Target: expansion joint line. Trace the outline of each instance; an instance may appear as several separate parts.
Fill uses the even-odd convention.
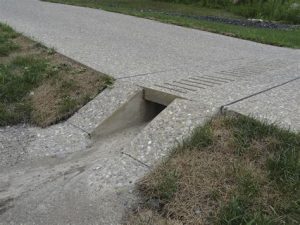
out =
[[[82,128],[72,123],[67,121],[67,123],[82,131],[88,135],[89,137],[90,139],[91,137],[91,133],[90,133]]]
[[[151,72],[138,74],[131,75],[123,77],[117,78],[115,79],[120,80],[121,80],[125,79],[138,77],[143,76],[145,76],[153,74],[166,72],[173,71],[180,69],[181,68],[173,68],[175,69],[170,69],[158,71]]]
[[[120,153],[124,155],[125,155],[136,161],[149,169],[151,169],[151,167],[140,160],[134,157],[127,153],[123,152]]]
[[[225,107],[229,106],[242,101],[250,98],[255,96],[266,92],[279,87],[283,86],[296,80],[300,79],[300,77],[297,77],[295,78],[280,84],[266,89],[255,93],[239,99],[229,103],[221,106],[220,111],[221,109],[221,113],[224,112]]]

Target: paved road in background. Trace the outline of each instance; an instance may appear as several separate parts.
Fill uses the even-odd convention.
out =
[[[300,50],[282,48],[229,37],[202,31],[165,24],[145,19],[94,9],[42,2],[37,0],[0,0],[0,21],[6,22],[17,30],[55,49],[65,55],[111,76],[143,86],[201,102],[205,104],[217,107],[228,104],[232,107],[245,113],[258,115],[276,122],[281,122],[285,126],[300,130],[299,87],[299,81],[293,79],[299,77]],[[295,84],[281,87],[280,94],[273,90],[277,94],[270,97],[266,93],[250,100],[253,107],[248,107],[249,99],[245,103],[237,100],[287,82],[296,82]],[[238,107],[230,103],[238,101]],[[284,91],[291,88],[288,93]]]
[[[56,49],[60,52],[105,73],[118,77],[123,77],[156,73],[160,71],[167,71],[185,67],[187,71],[198,66],[202,68],[213,67],[217,65],[225,65],[234,61],[240,63],[255,59],[260,60],[275,58],[290,59],[294,60],[300,56],[299,50],[279,48],[197,30],[185,28],[130,16],[93,9],[42,2],[35,0],[0,0],[0,20],[8,23],[18,30]]]

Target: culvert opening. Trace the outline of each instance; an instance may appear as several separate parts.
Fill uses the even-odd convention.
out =
[[[169,95],[167,99],[159,95],[159,93],[153,92],[148,89],[146,89],[140,92],[139,92],[130,99],[117,110],[108,118],[104,122],[98,126],[92,134],[92,139],[96,140],[114,133],[124,131],[124,129],[128,129],[134,127],[139,126],[142,128],[151,121],[165,109],[172,101],[175,97],[172,99]]]

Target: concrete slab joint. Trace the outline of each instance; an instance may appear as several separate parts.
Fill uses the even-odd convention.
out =
[[[300,50],[275,47],[187,28],[180,27],[134,17],[87,8],[48,3],[36,0],[0,0],[0,20],[49,47],[53,47],[59,52],[92,68],[112,76],[116,81],[113,88],[105,90],[65,122],[43,129],[26,125],[0,128],[0,225],[13,224],[120,224],[123,216],[137,200],[133,185],[166,156],[176,144],[189,135],[194,128],[202,125],[220,110],[221,105],[225,109],[277,123],[296,131],[300,131],[300,63]]]

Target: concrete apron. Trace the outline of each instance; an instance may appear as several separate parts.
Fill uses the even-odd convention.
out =
[[[33,127],[7,127],[0,130],[0,141],[2,149],[0,157],[0,224],[120,224],[127,211],[134,207],[138,200],[134,187],[135,183],[148,172],[167,155],[174,146],[188,136],[195,127],[203,124],[222,109],[248,114],[257,112],[261,115],[271,106],[270,113],[276,113],[276,107],[284,103],[288,104],[299,101],[299,92],[295,91],[299,86],[300,78],[295,75],[278,79],[274,82],[264,82],[260,90],[254,85],[260,82],[259,77],[252,82],[253,89],[244,91],[247,83],[242,80],[235,86],[231,81],[231,87],[245,87],[234,96],[234,101],[225,95],[214,95],[213,104],[205,104],[207,94],[197,95],[202,97],[197,99],[195,95],[176,95],[176,90],[163,91],[158,88],[143,88],[128,82],[117,81],[114,88],[104,91],[65,122],[45,129]],[[292,118],[287,110],[277,110],[278,114],[284,118]],[[265,104],[265,100],[269,100],[271,95],[271,104]],[[4,149],[8,149],[10,154],[6,154]],[[224,82],[229,78],[222,77]],[[227,88],[222,88],[223,94]]]
[[[143,89],[125,82],[117,82],[114,88],[106,90],[89,103],[66,122],[43,129],[28,127],[10,127],[1,130],[1,142],[5,146],[14,147],[18,153],[8,156],[1,154],[1,162],[8,162],[1,165],[0,182],[0,224],[120,224],[124,215],[137,201],[137,197],[134,191],[134,185],[138,179],[142,178],[147,172],[167,154],[174,145],[190,134],[193,128],[204,123],[216,112],[204,105],[168,94],[159,93],[150,89]],[[13,145],[13,141],[9,138],[15,131],[23,128],[22,132],[26,135],[18,135],[22,140],[17,139],[22,146]]]
[[[121,224],[123,216],[139,201],[134,190],[134,184],[148,172],[167,155],[174,146],[188,136],[195,127],[202,125],[221,109],[239,112],[247,115],[252,112],[259,112],[261,116],[266,110],[265,100],[269,100],[271,95],[273,108],[269,112],[276,112],[276,107],[284,102],[299,101],[299,92],[295,92],[299,86],[299,78],[292,69],[291,75],[276,79],[270,74],[270,83],[265,80],[269,77],[265,75],[262,83],[259,76],[252,80],[241,80],[235,81],[224,76],[216,78],[211,75],[205,79],[201,77],[193,79],[194,83],[185,81],[191,86],[181,86],[183,82],[175,84],[169,89],[164,86],[153,85],[143,88],[127,81],[117,81],[114,88],[104,91],[65,122],[45,129],[33,127],[7,127],[0,130],[0,139],[2,146],[0,162],[0,224]],[[196,86],[199,79],[204,84],[208,82],[223,83],[218,85],[218,89],[201,89],[201,93],[178,93],[178,88],[187,91],[192,85]],[[226,85],[230,85],[228,92],[232,93],[233,87],[237,91],[232,96],[223,94],[228,90]],[[292,114],[285,110],[280,110],[288,113],[280,115],[287,118]],[[209,93],[215,93],[214,97],[208,101]],[[216,92],[221,89],[223,95]],[[7,155],[3,149],[8,149]]]
[[[300,130],[299,61],[300,51],[274,47],[205,32],[93,9],[46,3],[35,0],[11,1],[1,1],[0,19],[7,22],[19,31],[35,38],[50,47],[54,47],[63,54],[95,69],[111,75],[118,79],[113,89],[107,89],[67,121],[44,129],[28,126],[0,127],[0,224],[119,224],[123,215],[136,201],[133,184],[146,173],[168,153],[170,149],[188,135],[194,127],[202,124],[221,108],[247,114],[251,114],[290,127],[295,130]]]
[[[298,115],[300,77],[297,63],[292,63],[280,69],[257,72],[257,67],[251,76],[235,75],[234,71],[228,72],[217,67],[199,76],[187,76],[181,71],[166,75],[157,79],[144,77],[140,77],[123,81],[118,80],[113,88],[104,91],[65,122],[45,129],[24,126],[1,128],[0,133],[1,152],[0,157],[0,224],[120,224],[126,212],[139,201],[133,187],[135,183],[165,157],[176,144],[189,135],[194,128],[203,124],[222,109],[247,114],[261,115],[261,119],[269,118],[272,123],[279,118],[287,118],[292,121],[283,121],[282,126],[292,124],[294,130],[299,130]]]

